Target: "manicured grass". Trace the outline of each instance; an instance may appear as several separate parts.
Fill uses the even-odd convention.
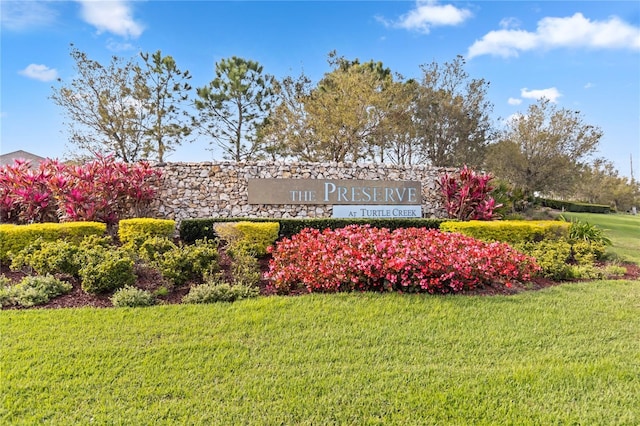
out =
[[[569,220],[573,218],[588,222],[606,230],[606,234],[612,241],[614,245],[609,249],[621,258],[635,263],[640,264],[640,215],[612,214],[572,213],[563,213],[563,216]]]
[[[640,281],[602,281],[564,285],[514,296],[483,297],[382,294],[311,295],[300,297],[266,297],[229,304],[156,306],[148,308],[0,311],[2,410],[0,417],[2,424],[259,424],[356,424],[413,425],[436,424],[629,424],[640,424]]]

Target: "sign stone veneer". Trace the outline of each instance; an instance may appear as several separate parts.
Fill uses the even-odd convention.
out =
[[[380,164],[342,163],[276,162],[267,161],[249,162],[218,162],[154,164],[154,166],[162,171],[157,196],[150,208],[150,215],[155,217],[173,219],[179,223],[182,219],[197,218],[223,217],[301,218],[320,217],[331,217],[333,205],[319,204],[282,204],[278,205],[262,204],[248,204],[248,179],[321,179],[356,180],[420,181],[422,190],[422,217],[446,217],[440,197],[437,182],[441,174],[453,170],[426,166],[399,166]]]

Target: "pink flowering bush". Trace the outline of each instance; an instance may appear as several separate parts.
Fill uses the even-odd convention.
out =
[[[112,156],[106,156],[82,165],[68,165],[55,160],[47,160],[39,164],[38,168],[30,168],[29,162],[18,160],[12,165],[0,167],[0,219],[4,223],[23,223],[57,221],[100,221],[112,226],[122,217],[128,215],[140,215],[144,207],[152,200],[155,192],[150,182],[160,177],[160,171],[153,169],[147,162],[129,163],[116,162]]]
[[[271,250],[272,258],[266,275],[277,292],[285,294],[301,288],[310,292],[366,291],[386,291],[450,293],[473,289],[485,285],[504,285],[508,287],[514,282],[527,282],[539,269],[534,259],[517,251],[505,243],[487,243],[459,234],[416,228],[399,229],[392,231],[364,226],[352,225],[345,228],[320,231],[313,229],[306,229],[289,239],[280,240]]]
[[[450,218],[466,221],[467,220],[490,220],[495,219],[494,210],[501,207],[501,204],[496,204],[494,198],[490,195],[494,188],[489,182],[494,178],[490,175],[480,175],[465,165],[457,174],[451,175],[447,173],[441,176],[439,182],[445,201],[445,207]]]
[[[23,223],[52,221],[56,219],[56,207],[48,183],[51,177],[51,172],[48,166],[48,162],[35,169],[30,168],[29,162],[24,160],[16,160],[14,163],[0,167],[0,223]]]
[[[155,192],[149,184],[151,180],[160,176],[160,172],[154,169],[146,162],[130,163],[116,162],[112,156],[106,156],[82,165],[66,166],[50,182],[50,188],[57,202],[60,219],[64,221],[94,221],[103,222],[110,226],[115,224],[132,209],[134,215],[139,215],[143,206],[153,198]]]

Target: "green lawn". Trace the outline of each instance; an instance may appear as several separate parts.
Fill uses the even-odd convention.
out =
[[[610,250],[621,258],[635,263],[640,264],[640,215],[635,216],[622,214],[604,214],[582,213],[562,213],[569,220],[573,218],[588,222],[606,230],[606,234],[614,242],[613,246]]]
[[[0,311],[2,412],[1,424],[121,424],[290,425],[355,424],[413,425],[438,424],[537,424],[640,425],[640,281],[602,281],[594,283],[575,283],[512,296],[487,297],[380,294],[313,295],[298,297],[266,297],[229,304],[160,306],[135,309],[81,309]]]

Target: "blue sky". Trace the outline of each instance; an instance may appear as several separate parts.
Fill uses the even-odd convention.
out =
[[[93,59],[106,63],[113,54],[129,58],[140,52],[160,51],[175,58],[178,67],[191,72],[193,87],[205,86],[213,77],[214,62],[234,55],[261,62],[265,72],[280,77],[305,73],[316,82],[328,70],[327,55],[332,49],[349,59],[374,60],[407,77],[420,77],[420,64],[449,61],[459,54],[467,59],[466,69],[472,77],[490,81],[489,97],[494,105],[493,116],[497,122],[525,109],[543,95],[565,108],[580,111],[586,123],[601,127],[604,132],[598,155],[612,160],[622,175],[630,176],[630,154],[633,158],[635,178],[640,178],[640,1],[472,1],[462,2],[440,1],[101,1],[1,1],[1,77],[0,108],[2,153],[23,149],[43,156],[63,158],[67,150],[62,111],[49,100],[56,77],[69,82],[74,76],[69,50],[70,42]],[[167,158],[171,161],[200,161],[221,158],[203,138],[181,146]]]

